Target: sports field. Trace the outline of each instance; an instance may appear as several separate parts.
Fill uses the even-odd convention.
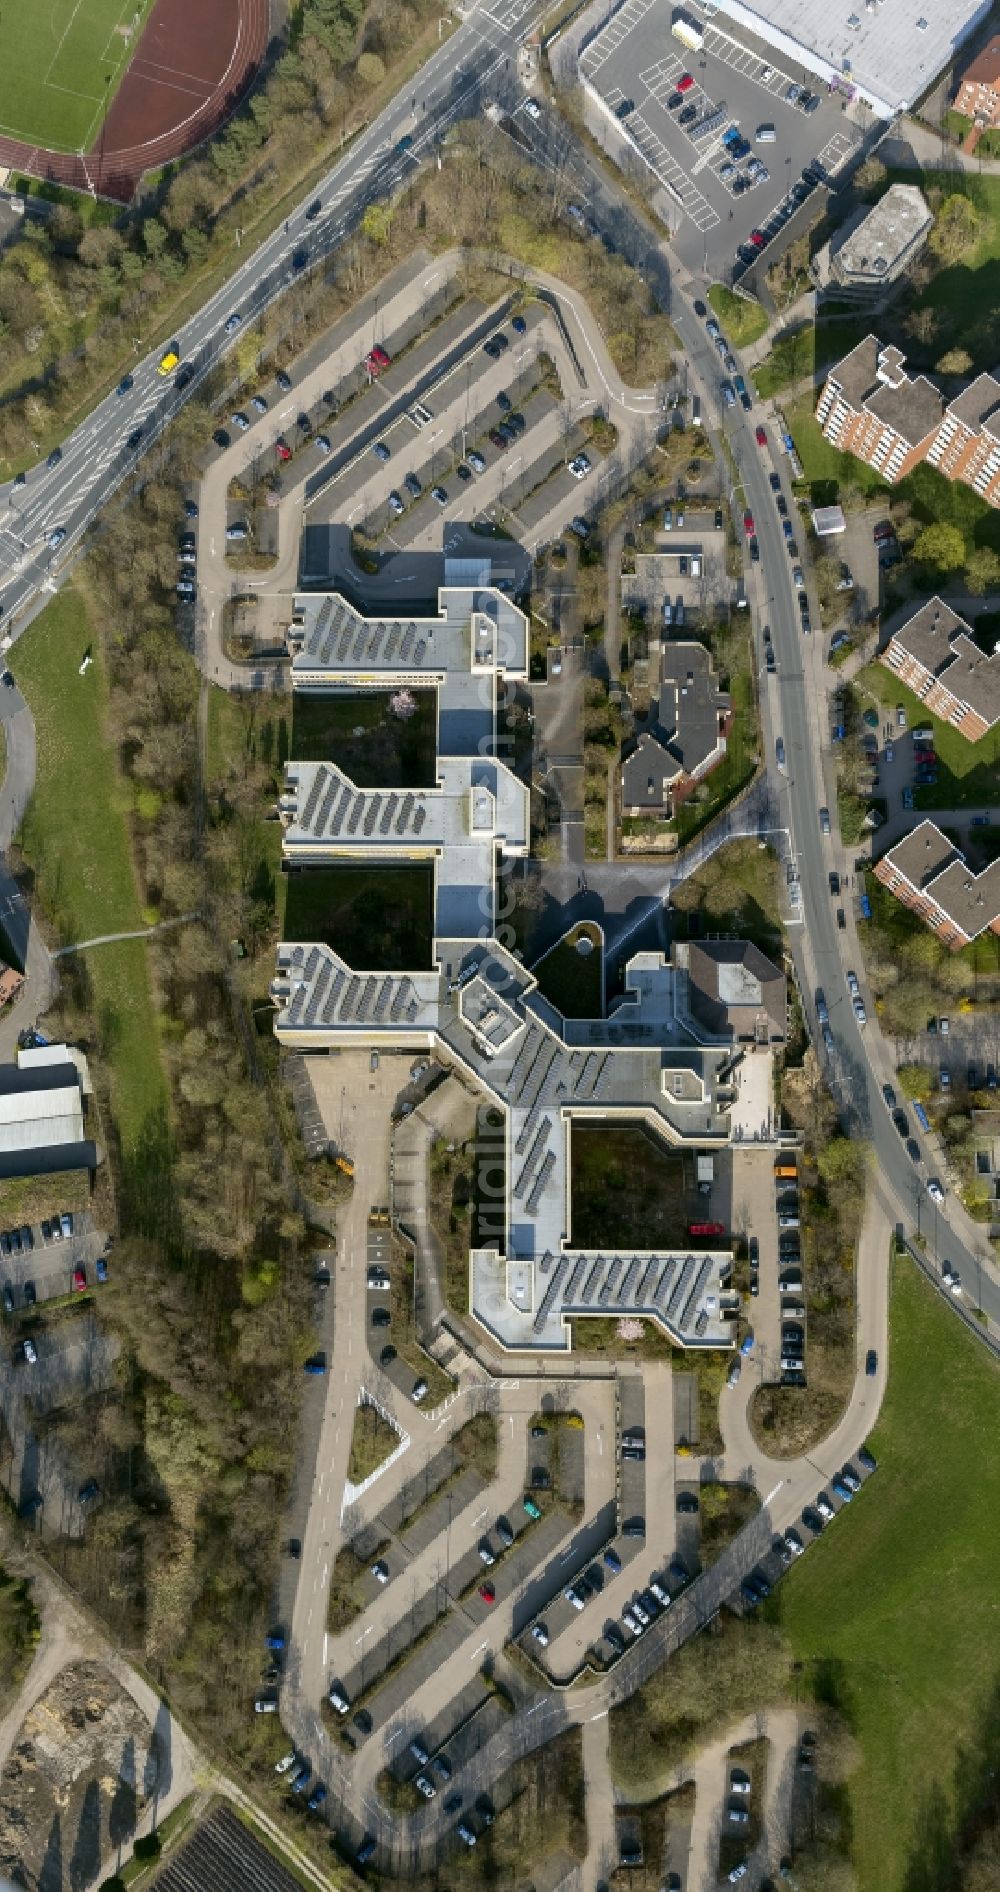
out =
[[[97,138],[106,109],[136,48],[152,0],[31,0],[31,4],[4,7],[0,19],[0,132],[55,150],[71,152],[88,150]]]

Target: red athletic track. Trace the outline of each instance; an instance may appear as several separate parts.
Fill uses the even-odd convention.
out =
[[[182,155],[203,141],[230,117],[261,63],[268,43],[269,0],[156,0],[96,143],[87,155],[60,154],[0,135],[0,165],[126,203],[132,199],[143,173]]]

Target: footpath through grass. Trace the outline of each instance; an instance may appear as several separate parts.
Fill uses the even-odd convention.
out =
[[[37,748],[36,787],[19,836],[24,856],[35,877],[34,898],[62,944],[144,926],[132,865],[126,811],[128,800],[106,731],[108,688],[100,648],[94,639],[84,596],[68,584],[20,639],[13,654],[15,674],[35,720]],[[144,942],[134,941],[94,949],[83,957],[96,1042],[108,1065],[113,1109],[124,1144],[135,1142],[147,1117],[163,1106],[165,1094]],[[90,648],[93,660],[85,675],[78,674],[81,657]]]
[[[817,1692],[845,1713],[863,1754],[847,1788],[860,1892],[935,1892],[952,1878],[934,1876],[943,1859],[954,1861],[971,1814],[970,1791],[980,1782],[984,1726],[1000,1680],[1000,1593],[997,1586],[997,1519],[1000,1515],[1000,1370],[906,1259],[895,1264],[890,1312],[890,1372],[886,1400],[871,1442],[879,1469],[854,1502],[788,1575],[772,1606]]]

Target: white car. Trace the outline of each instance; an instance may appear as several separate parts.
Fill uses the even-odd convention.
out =
[[[797,565],[793,567],[792,574],[794,585],[798,591],[804,590],[805,586],[804,575],[801,567]]]
[[[576,1610],[581,1612],[584,1608],[584,1600],[572,1586],[568,1586],[563,1593],[564,1597],[572,1606]]]
[[[734,1795],[749,1796],[751,1792],[751,1781],[744,1773],[731,1772],[730,1779],[730,1792]]]
[[[591,463],[586,453],[579,453],[569,464],[569,470],[576,480],[584,479],[591,469]]]
[[[935,1178],[930,1178],[927,1184],[927,1191],[929,1195],[934,1202],[939,1204],[943,1202],[944,1198],[944,1191],[939,1181]]]
[[[824,1493],[820,1493],[817,1498],[815,1507],[820,1516],[826,1521],[830,1521],[835,1517],[835,1513]]]
[[[425,1799],[429,1800],[435,1797],[436,1788],[426,1774],[421,1773],[415,1779],[414,1784]]]
[[[475,473],[480,474],[484,472],[486,468],[486,462],[483,456],[477,451],[470,451],[467,457],[468,463]]]
[[[292,1750],[279,1760],[275,1765],[275,1772],[280,1775],[284,1775],[296,1762],[297,1756],[294,1750]]]
[[[742,1861],[735,1865],[731,1870],[728,1876],[728,1883],[735,1883],[741,1880],[748,1873],[748,1866],[746,1861]]]
[[[324,434],[317,434],[314,439],[314,445],[317,451],[326,456],[331,450],[331,444],[328,437]]]
[[[865,1006],[862,1000],[859,996],[855,996],[852,1001],[854,1013],[859,1026],[865,1026],[867,1022],[867,1015]]]
[[[532,120],[539,121],[542,115],[538,104],[532,99],[528,99],[525,103],[525,112]]]
[[[394,490],[388,494],[388,504],[390,509],[394,516],[398,517],[404,512],[404,503],[400,494]]]
[[[804,1543],[795,1529],[789,1529],[784,1536],[784,1544],[794,1558],[800,1555],[804,1552]]]
[[[846,981],[849,992],[852,997],[858,997],[860,990],[857,974],[853,971],[849,970],[846,974]]]
[[[533,1638],[540,1647],[547,1647],[549,1643],[550,1638],[546,1627],[540,1623],[536,1623],[532,1628],[531,1634]]]
[[[388,1565],[382,1558],[372,1565],[371,1569],[371,1573],[380,1585],[384,1585],[388,1583],[390,1575]]]
[[[30,1338],[26,1338],[23,1342],[23,1356],[26,1364],[33,1364],[37,1363],[37,1352],[33,1342]]]

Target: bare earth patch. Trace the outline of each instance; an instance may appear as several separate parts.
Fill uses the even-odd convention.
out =
[[[66,1892],[95,1878],[103,1856],[120,1846],[128,1849],[139,1815],[156,1786],[160,1770],[159,1743],[141,1710],[101,1663],[79,1662],[64,1669],[27,1714],[0,1779],[0,1873],[10,1873],[26,1892]]]

